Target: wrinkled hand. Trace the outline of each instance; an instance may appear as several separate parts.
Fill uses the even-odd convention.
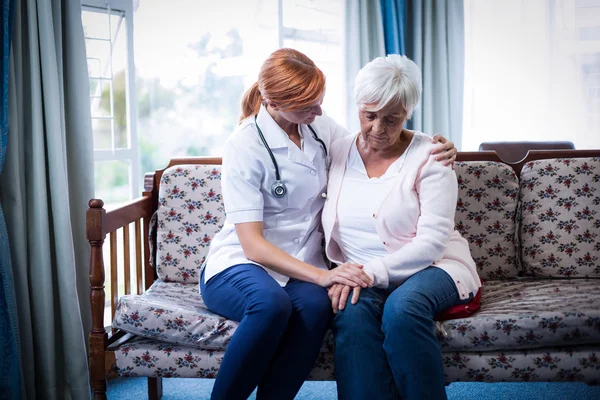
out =
[[[351,287],[370,287],[372,284],[371,278],[362,270],[362,265],[349,263],[344,263],[333,269],[326,271],[324,271],[318,282],[319,285],[323,287],[328,288],[336,284],[340,284],[347,285]]]
[[[437,162],[438,161],[442,161],[444,166],[451,165],[454,170],[454,164],[458,151],[454,145],[454,143],[446,138],[436,133],[432,139],[432,143],[441,143],[441,145],[435,147],[431,152],[431,154],[440,154],[435,158]]]
[[[361,287],[351,287],[346,285],[338,284],[334,284],[328,291],[328,295],[331,301],[332,307],[334,314],[337,314],[338,311],[344,309],[347,302],[348,296],[351,289],[353,292],[352,298],[351,300],[351,304],[356,304],[359,298]]]

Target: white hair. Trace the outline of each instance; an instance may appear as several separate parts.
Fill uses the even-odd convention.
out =
[[[420,69],[414,62],[405,56],[396,54],[392,54],[385,57],[379,57],[366,64],[358,73],[355,80],[354,95],[356,104],[377,104],[375,108],[369,111],[378,111],[390,104],[401,104],[409,119],[420,100],[422,90]]]

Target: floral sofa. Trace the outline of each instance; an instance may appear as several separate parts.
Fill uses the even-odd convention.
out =
[[[456,166],[459,188],[455,226],[468,241],[484,283],[480,310],[468,318],[438,322],[435,328],[443,354],[446,382],[463,381],[580,381],[597,385],[600,380],[600,151],[573,151],[532,152],[520,163],[508,164],[501,161],[494,152],[460,153]],[[112,324],[113,332],[128,333],[102,350],[104,373],[123,376],[213,378],[217,374],[224,352],[238,324],[206,310],[198,289],[199,269],[204,260],[212,237],[221,227],[225,217],[220,185],[220,160],[187,159],[173,161],[169,167],[149,177],[145,196],[151,199],[155,230],[151,232],[150,265],[155,266],[156,281],[146,275],[146,291],[139,295],[127,295],[119,297]],[[334,380],[333,339],[329,333],[309,379]],[[90,357],[100,357],[98,349]],[[101,379],[98,371],[92,381]]]

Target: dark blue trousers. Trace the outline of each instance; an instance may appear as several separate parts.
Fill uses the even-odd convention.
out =
[[[201,277],[201,291],[204,302],[211,311],[240,323],[229,344],[217,375],[211,398],[215,400],[227,400],[246,399],[258,385],[257,399],[293,399],[305,380],[315,362],[331,317],[331,306],[326,289],[310,283],[291,279],[283,288],[261,268],[253,264],[240,264],[231,267],[213,277],[205,284],[203,273]]]
[[[345,400],[374,398],[384,400],[443,400],[447,399],[444,382],[444,368],[440,346],[435,334],[434,319],[436,314],[456,304],[463,304],[469,301],[460,299],[454,281],[445,271],[436,267],[429,267],[415,274],[398,287],[391,287],[387,289],[371,288],[361,290],[359,301],[354,305],[348,300],[346,307],[334,317],[333,328],[336,342],[335,353],[335,368],[339,399]]]

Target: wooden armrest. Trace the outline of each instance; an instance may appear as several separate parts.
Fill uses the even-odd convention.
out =
[[[107,212],[106,212],[103,223],[103,234],[107,234],[143,218],[151,218],[152,214],[152,206],[150,197],[140,197],[120,207]]]
[[[107,345],[119,339],[123,334],[116,332],[109,338],[104,328],[105,290],[105,267],[103,249],[104,242],[108,234],[110,245],[110,258],[106,272],[109,276],[110,288],[109,292],[112,318],[114,318],[115,311],[119,296],[118,255],[117,249],[118,245],[117,231],[122,232],[121,253],[123,258],[124,272],[123,282],[125,295],[131,293],[131,282],[132,272],[135,271],[137,293],[140,294],[151,285],[155,277],[155,272],[149,263],[149,255],[148,236],[150,220],[154,210],[151,196],[145,196],[131,201],[124,205],[110,211],[104,210],[104,202],[98,198],[90,200],[86,216],[86,228],[87,238],[91,247],[90,270],[90,291],[92,322],[92,330],[90,334],[90,354],[102,354]],[[99,360],[89,367],[94,370],[94,376],[103,373],[104,369],[103,360]],[[130,242],[130,224],[134,224],[133,234],[135,238],[132,250]],[[131,249],[135,254],[135,261],[131,263]]]

